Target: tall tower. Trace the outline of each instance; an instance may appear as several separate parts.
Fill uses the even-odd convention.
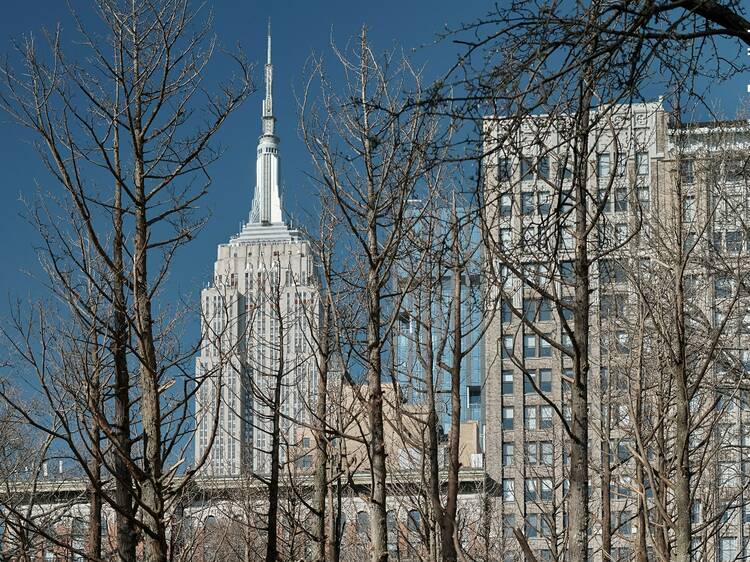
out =
[[[202,346],[196,365],[196,417],[195,460],[200,461],[208,451],[207,461],[202,470],[205,476],[232,476],[245,472],[266,473],[270,465],[270,451],[276,422],[281,438],[280,455],[285,462],[296,442],[297,423],[308,418],[307,407],[311,402],[316,380],[311,336],[317,328],[319,304],[310,245],[300,233],[284,222],[279,185],[279,139],[276,135],[272,101],[271,35],[269,22],[267,62],[265,66],[265,95],[262,107],[262,133],[257,144],[256,183],[249,219],[238,234],[219,246],[213,282],[201,292],[202,328]]]

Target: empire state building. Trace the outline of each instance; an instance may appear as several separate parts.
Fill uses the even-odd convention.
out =
[[[265,95],[262,107],[262,133],[259,139],[256,160],[256,183],[248,222],[228,242],[219,245],[212,283],[201,291],[202,348],[196,362],[196,412],[195,459],[198,463],[208,453],[202,472],[205,476],[231,476],[249,472],[268,473],[272,454],[278,454],[281,461],[285,463],[299,423],[308,419],[316,381],[312,339],[318,324],[319,304],[310,245],[299,232],[284,222],[279,184],[279,138],[276,134],[272,100],[273,72],[269,26],[267,62],[265,66]]]

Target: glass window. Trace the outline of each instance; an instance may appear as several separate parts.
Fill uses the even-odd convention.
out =
[[[537,375],[536,371],[532,370],[524,371],[524,394],[531,394],[535,393],[534,386],[533,381],[534,383]]]
[[[615,191],[614,212],[622,212],[627,211],[628,205],[628,196],[626,188],[616,188]]]
[[[619,244],[623,243],[627,240],[628,236],[628,227],[627,223],[617,223],[615,226],[615,242]]]
[[[539,357],[552,357],[552,347],[550,343],[547,339],[543,338],[539,338]]]
[[[683,184],[690,184],[694,183],[695,179],[694,172],[694,162],[691,160],[682,160],[680,163],[680,179]]]
[[[722,537],[720,540],[719,551],[720,549],[720,562],[734,562],[739,554],[738,549],[737,537]]]
[[[502,395],[513,395],[513,383],[514,375],[513,371],[507,370],[503,370],[501,374],[502,382]]]
[[[514,427],[514,410],[513,406],[504,406],[502,409],[502,428],[505,430],[512,430]]]
[[[539,306],[539,299],[524,299],[523,305],[524,313],[524,317],[527,321],[532,322],[537,319],[537,314]]]
[[[545,180],[549,179],[550,161],[548,156],[541,156],[538,160],[538,177]]]
[[[600,178],[605,178],[609,176],[610,172],[610,153],[599,153],[597,156],[597,176]]]
[[[368,511],[359,511],[356,516],[356,532],[361,535],[366,535],[369,531],[370,526],[369,515]]]
[[[421,519],[421,513],[417,510],[409,510],[407,517],[407,526],[410,532],[419,532]]]
[[[540,496],[543,501],[551,501],[553,496],[553,488],[552,479],[548,478],[541,478],[540,481]]]
[[[533,478],[526,478],[524,484],[524,494],[526,501],[536,501],[538,498],[537,479]]]
[[[726,248],[728,252],[734,253],[738,253],[742,250],[743,246],[742,233],[739,231],[727,231],[725,234],[725,238]]]
[[[509,193],[505,193],[500,195],[500,217],[510,217],[512,214],[512,197]]]
[[[503,466],[507,467],[513,465],[514,449],[514,442],[504,442],[502,445],[502,462]]]
[[[623,153],[617,153],[617,175],[620,177],[624,177],[626,173],[627,165],[627,154]]]
[[[551,205],[551,196],[549,191],[541,191],[537,194],[538,202],[538,212],[542,215],[548,215],[550,211]]]
[[[530,215],[534,213],[534,192],[521,192],[521,211],[523,215]]]
[[[510,228],[500,228],[500,244],[502,249],[510,249],[512,244],[512,232]]]
[[[512,335],[504,335],[502,338],[502,351],[501,349],[502,357],[505,358],[512,357],[514,352],[514,343]]]
[[[512,321],[512,313],[510,305],[506,300],[503,300],[501,304],[501,323],[508,323]]]
[[[552,466],[553,462],[553,446],[552,442],[546,441],[540,443],[540,460],[542,465],[547,466]]]
[[[524,358],[533,358],[537,356],[537,339],[536,335],[532,334],[524,335],[523,342],[524,340]]]
[[[533,173],[531,160],[529,158],[521,157],[521,180],[529,180],[533,179]]]
[[[510,158],[501,157],[498,161],[498,181],[506,181],[511,179],[511,162]]]
[[[645,176],[649,174],[649,156],[647,152],[637,152],[636,155],[636,167],[637,175],[641,176]]]
[[[528,464],[532,466],[538,464],[538,444],[535,442],[526,442],[526,459]]]
[[[598,202],[602,207],[603,212],[607,213],[611,211],[612,207],[611,202],[611,198],[607,189],[599,189],[597,192]]]
[[[537,430],[537,406],[524,406],[524,425],[526,429],[531,430]]]
[[[538,524],[539,514],[527,514],[525,524],[525,530],[526,538],[530,538],[532,539],[538,537]]]
[[[552,392],[552,373],[551,369],[540,369],[539,372],[538,384],[541,391],[547,393]]]
[[[540,408],[540,429],[547,429],[552,427],[552,421],[553,411],[551,405],[541,405]]]
[[[683,222],[694,222],[696,214],[695,203],[695,196],[684,196],[682,203],[682,214]]]
[[[507,502],[511,502],[515,501],[515,483],[513,479],[506,479],[508,478],[502,480],[503,492],[503,501]]]

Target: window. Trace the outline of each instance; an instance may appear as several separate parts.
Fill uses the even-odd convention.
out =
[[[642,210],[646,211],[650,210],[650,186],[639,186],[636,190],[636,194],[638,202]]]
[[[526,449],[526,460],[528,464],[533,466],[538,464],[538,444],[535,442],[527,442],[525,447]]]
[[[649,174],[649,156],[647,152],[637,152],[636,155],[636,172],[638,176],[645,176]]]
[[[722,461],[718,463],[718,479],[720,487],[736,487],[739,483],[738,472],[734,462],[730,461]]]
[[[548,215],[550,211],[551,205],[551,196],[549,191],[541,191],[537,194],[538,204],[538,210],[539,214],[544,215]]]
[[[525,429],[530,430],[536,430],[538,426],[537,421],[537,406],[524,406],[524,425]]]
[[[538,385],[541,391],[548,393],[552,391],[552,373],[551,369],[540,369],[539,372]]]
[[[526,501],[536,501],[539,499],[538,486],[538,480],[534,478],[526,478],[524,485],[524,497]]]
[[[597,178],[607,178],[610,173],[610,153],[599,153],[597,156]]]
[[[540,345],[539,346],[539,357],[552,357],[552,348],[550,342],[545,339],[540,337],[539,340]]]
[[[548,321],[552,320],[552,309],[551,302],[547,299],[525,299],[523,307],[524,309],[524,316],[526,320],[530,322],[539,321]]]
[[[719,550],[719,558],[720,562],[734,562],[737,558],[739,553],[738,550],[738,542],[736,537],[723,537],[720,539]]]
[[[534,334],[526,334],[523,339],[524,343],[524,350],[523,352],[524,358],[533,358],[537,356],[537,336]]]
[[[504,335],[502,338],[502,346],[501,353],[503,358],[512,357],[514,352],[514,343],[512,335]]]
[[[540,443],[540,464],[547,466],[553,466],[553,443],[548,441],[544,441]]]
[[[507,323],[511,322],[513,317],[510,305],[506,300],[503,300],[501,304],[501,323]]]
[[[550,163],[549,156],[540,156],[537,163],[538,167],[538,177],[545,180],[549,179]]]
[[[541,405],[540,408],[540,429],[548,429],[552,427],[552,421],[553,411],[551,405]]]
[[[503,536],[508,537],[513,537],[513,531],[515,528],[515,514],[503,514]]]
[[[574,262],[569,260],[560,262],[559,272],[560,270],[560,278],[563,283],[569,284],[573,284],[575,280]]]
[[[695,196],[684,196],[682,202],[682,214],[683,222],[693,222],[695,219]]]
[[[507,370],[503,370],[501,373],[501,379],[502,395],[513,395],[513,383],[514,375],[513,371]]]
[[[504,406],[502,409],[502,430],[512,430],[514,427],[514,410],[513,406]]]
[[[500,228],[500,244],[502,249],[510,249],[512,244],[512,232],[510,228]]]
[[[514,452],[514,443],[510,442],[504,442],[502,445],[502,466],[507,467],[512,466],[513,462]]]
[[[622,212],[627,211],[628,208],[627,189],[623,188],[616,188],[615,191],[614,212]]]
[[[530,538],[532,539],[538,537],[539,521],[539,514],[528,514],[526,517],[525,526],[525,530],[526,538]]]
[[[356,516],[356,530],[357,534],[362,535],[366,535],[369,533],[370,525],[369,513],[366,511],[359,511]]]
[[[541,478],[539,484],[540,497],[542,501],[551,501],[553,498],[553,488],[552,479],[548,478]]]
[[[623,153],[617,153],[617,176],[624,177],[626,173],[627,167],[627,154]]]
[[[695,179],[694,172],[694,162],[691,160],[682,160],[679,167],[680,179],[683,184],[690,184],[694,183]]]
[[[532,164],[531,159],[523,157],[521,159],[521,180],[529,180],[533,179],[533,175]]]
[[[699,500],[694,500],[691,506],[691,523],[696,524],[700,524],[702,521],[702,504]]]
[[[507,181],[511,179],[511,173],[512,171],[511,166],[511,162],[510,158],[501,157],[498,161],[498,181]]]
[[[599,268],[601,283],[620,283],[625,281],[626,277],[624,266],[613,260],[601,260],[599,263]]]
[[[534,213],[534,192],[521,192],[521,211],[522,215],[530,215]]]
[[[615,242],[618,244],[622,244],[627,240],[628,236],[628,227],[627,223],[616,223],[615,226]]]
[[[500,195],[500,217],[510,217],[512,214],[512,197],[509,193],[505,193]]]
[[[739,231],[727,231],[725,234],[725,242],[727,251],[731,253],[738,253],[742,250],[743,246],[742,233]]]
[[[407,516],[407,527],[409,531],[416,533],[420,531],[421,513],[417,510],[409,510]]]
[[[511,502],[515,501],[515,483],[513,479],[502,479],[503,497],[503,502]]]
[[[602,211],[606,213],[610,212],[612,208],[611,201],[611,197],[609,197],[609,191],[606,189],[599,189],[597,192],[597,200],[598,204],[602,207]]]
[[[528,370],[524,372],[524,394],[535,394],[534,386],[533,382],[534,383],[538,373],[534,370]]]
[[[564,160],[558,163],[558,173],[557,175],[558,179],[567,180],[572,179],[572,171],[570,167],[571,161],[567,156]]]

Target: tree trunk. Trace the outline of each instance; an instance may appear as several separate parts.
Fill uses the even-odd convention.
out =
[[[314,434],[316,445],[314,487],[315,489],[313,503],[315,521],[314,532],[316,543],[316,551],[315,558],[317,562],[326,562],[326,504],[328,461],[328,440],[326,434],[328,379],[329,359],[330,301],[327,297],[323,310],[322,324],[320,335],[318,386],[318,391],[314,424],[316,428]]]
[[[139,374],[140,378],[145,480],[142,484],[143,521],[145,525],[144,542],[144,559],[148,562],[167,562],[168,552],[164,517],[162,442],[160,397],[156,355],[153,337],[153,324],[148,280],[147,251],[149,236],[146,213],[147,205],[145,187],[143,141],[141,128],[140,99],[135,104],[134,156],[135,224],[134,251],[134,303],[136,312],[135,327],[139,360]],[[139,77],[137,53],[134,57],[133,77]]]
[[[589,230],[587,210],[588,156],[589,113],[591,102],[591,92],[585,84],[579,109],[575,162],[576,171],[574,179],[575,199],[575,256],[574,271],[575,277],[574,344],[574,378],[571,388],[571,413],[572,417],[570,445],[570,487],[568,504],[569,524],[569,547],[571,560],[588,562],[589,503],[588,488],[589,477],[588,406],[590,295],[588,241]]]
[[[281,470],[281,406],[282,392],[285,363],[284,345],[285,337],[284,321],[281,312],[281,303],[280,288],[278,284],[271,287],[274,309],[272,314],[276,314],[279,325],[279,337],[277,342],[271,342],[271,345],[278,345],[278,363],[274,379],[274,391],[272,405],[272,410],[270,464],[268,492],[268,506],[267,525],[266,562],[277,562],[280,558],[278,548],[278,517],[279,495],[279,482]]]
[[[441,538],[442,558],[444,562],[455,562],[457,558],[457,553],[454,541],[454,537],[456,530],[456,521],[459,473],[459,461],[461,410],[461,364],[463,352],[462,347],[462,311],[461,306],[462,284],[462,272],[460,267],[453,267],[453,315],[452,359],[450,372],[451,380],[451,425],[449,435],[449,461],[447,495],[441,530]],[[458,243],[459,233],[454,231],[455,243]]]
[[[113,306],[111,351],[114,365],[114,438],[113,475],[115,479],[115,488],[114,493],[117,557],[118,562],[136,562],[136,539],[132,493],[132,481],[127,459],[131,459],[130,416],[130,379],[127,361],[128,327],[125,294],[125,278],[123,252],[124,237],[123,230],[122,186],[117,182],[114,189],[113,220],[112,259],[114,268],[113,275]],[[117,177],[121,176],[119,145],[119,127],[113,127],[113,159]]]

